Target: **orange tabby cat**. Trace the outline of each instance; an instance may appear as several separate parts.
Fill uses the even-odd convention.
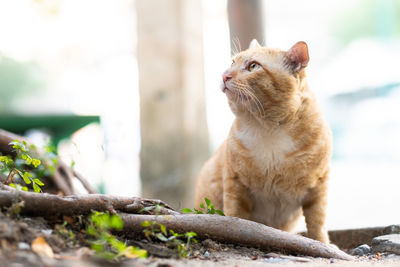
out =
[[[290,231],[302,214],[304,214],[309,237],[327,243],[329,240],[325,226],[327,198],[327,186],[329,175],[329,164],[331,153],[331,136],[329,128],[323,119],[313,94],[309,89],[306,80],[305,68],[309,62],[308,48],[305,42],[299,42],[287,51],[262,47],[253,39],[249,49],[234,56],[232,66],[223,73],[222,91],[227,95],[229,104],[236,118],[233,124],[228,137],[203,167],[197,179],[195,191],[195,203],[197,207],[207,197],[227,215],[253,220],[275,228]]]

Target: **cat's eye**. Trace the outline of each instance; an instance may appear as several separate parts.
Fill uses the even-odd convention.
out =
[[[232,67],[235,63],[235,61],[233,59],[231,65]]]
[[[250,71],[252,71],[260,65],[254,62],[252,63],[248,66],[248,71],[252,72]]]

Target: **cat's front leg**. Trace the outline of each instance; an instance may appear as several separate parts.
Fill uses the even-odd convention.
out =
[[[326,216],[327,200],[327,185],[320,185],[312,191],[307,202],[304,203],[303,208],[303,214],[304,214],[307,227],[307,237],[320,241],[324,243],[329,243],[329,237],[327,231],[325,227]]]
[[[232,176],[224,177],[224,186],[223,201],[224,211],[225,215],[230,216],[237,217],[245,219],[250,219],[252,210],[253,208],[253,204],[251,199],[249,195],[247,187],[241,183],[237,176]]]

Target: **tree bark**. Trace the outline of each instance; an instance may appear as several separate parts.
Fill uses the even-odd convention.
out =
[[[143,231],[140,224],[144,221],[154,221],[162,224],[178,233],[183,233],[192,231],[196,233],[199,238],[210,238],[222,242],[226,242],[245,246],[254,247],[269,251],[279,251],[285,253],[293,253],[316,257],[333,258],[352,261],[353,257],[338,249],[333,246],[322,243],[318,241],[294,234],[272,228],[259,223],[234,217],[204,214],[160,216],[154,215],[140,215],[122,214],[122,218],[124,222],[124,233],[132,235],[141,235]]]
[[[36,193],[19,191],[7,186],[1,185],[3,190],[0,190],[0,207],[8,207],[19,201],[23,201],[24,205],[21,209],[21,213],[38,216],[55,215],[76,215],[89,214],[92,210],[101,211],[107,211],[111,213],[123,212],[130,213],[138,213],[143,209],[147,207],[152,207],[156,205],[162,205],[158,212],[160,214],[179,214],[179,213],[171,209],[168,204],[160,200],[154,200],[135,197],[123,197],[98,194],[80,195],[60,196],[52,194],[42,193]],[[151,213],[151,211],[144,211],[142,214]]]

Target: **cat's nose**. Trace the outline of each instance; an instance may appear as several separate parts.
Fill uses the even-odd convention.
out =
[[[231,79],[232,77],[232,75],[228,73],[223,73],[222,78],[224,83]]]

